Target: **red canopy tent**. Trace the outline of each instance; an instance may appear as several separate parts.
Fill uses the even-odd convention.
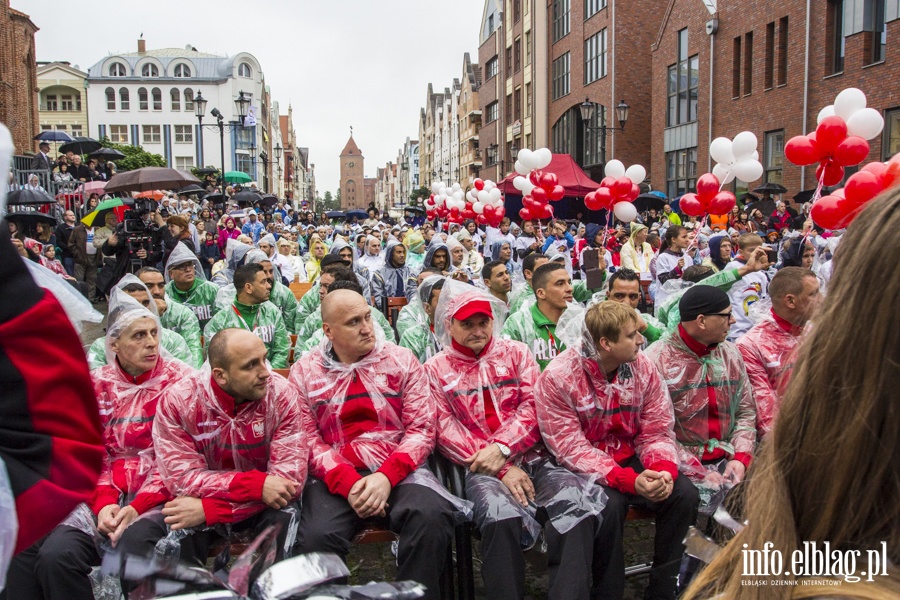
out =
[[[601,185],[591,180],[569,154],[553,154],[550,164],[541,171],[556,174],[560,184],[566,189],[565,197],[572,197],[583,198],[590,192],[596,191]],[[522,192],[514,187],[513,182],[518,173],[512,173],[500,182],[497,187],[505,194],[522,196]]]

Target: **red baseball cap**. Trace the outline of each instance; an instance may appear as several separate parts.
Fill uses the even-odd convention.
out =
[[[463,321],[475,315],[483,315],[489,319],[493,319],[493,315],[490,302],[486,300],[477,299],[468,302],[458,309],[453,315],[453,319]]]

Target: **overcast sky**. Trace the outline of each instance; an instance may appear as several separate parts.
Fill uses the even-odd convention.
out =
[[[376,168],[395,158],[407,136],[417,139],[419,110],[424,104],[429,81],[440,91],[461,75],[465,51],[477,62],[478,33],[485,0],[255,0],[251,1],[219,0],[213,2],[158,0],[151,2],[108,2],[87,7],[44,0],[11,0],[12,7],[28,14],[40,30],[35,37],[38,61],[67,61],[85,70],[110,53],[136,51],[138,36],[143,33],[149,49],[192,45],[202,52],[232,55],[244,50],[259,59],[274,100],[278,101],[283,115],[291,103],[299,145],[310,148],[310,161],[315,164],[319,193],[337,190],[339,181],[339,156],[353,125],[355,138],[364,155],[366,176],[375,176]]]

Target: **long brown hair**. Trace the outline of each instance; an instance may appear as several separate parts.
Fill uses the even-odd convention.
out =
[[[892,276],[890,268],[900,262],[900,236],[884,236],[876,247],[870,242],[874,231],[900,231],[900,188],[873,201],[849,227],[837,250],[828,294],[810,336],[804,341],[772,433],[765,442],[747,479],[746,516],[749,523],[696,578],[683,598],[693,600],[719,595],[730,600],[769,600],[834,595],[856,598],[884,598],[900,596],[900,461],[900,403],[896,400],[900,384],[900,312],[900,277]],[[794,550],[803,549],[803,542],[830,543],[831,550],[860,550],[862,559],[856,571],[865,570],[866,549],[877,550],[886,541],[888,562],[893,566],[889,576],[875,577],[875,582],[843,583],[838,586],[772,586],[772,580],[800,580],[795,575],[752,578],[767,581],[767,586],[742,585],[743,548],[762,550],[768,541],[785,556],[785,571]]]

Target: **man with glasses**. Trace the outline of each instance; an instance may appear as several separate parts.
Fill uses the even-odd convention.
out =
[[[679,462],[683,471],[696,482],[704,480],[714,485],[741,482],[750,463],[756,442],[756,410],[746,369],[738,348],[726,339],[734,319],[729,295],[713,286],[697,285],[687,290],[679,301],[680,321],[678,329],[649,347],[647,354],[655,363],[668,387],[675,413],[675,432],[679,448]]]
[[[185,244],[179,244],[172,252],[166,265],[165,275],[167,284],[165,294],[175,302],[184,305],[192,310],[197,318],[201,329],[210,321],[217,311],[215,303],[218,287],[206,280],[198,258]]]

